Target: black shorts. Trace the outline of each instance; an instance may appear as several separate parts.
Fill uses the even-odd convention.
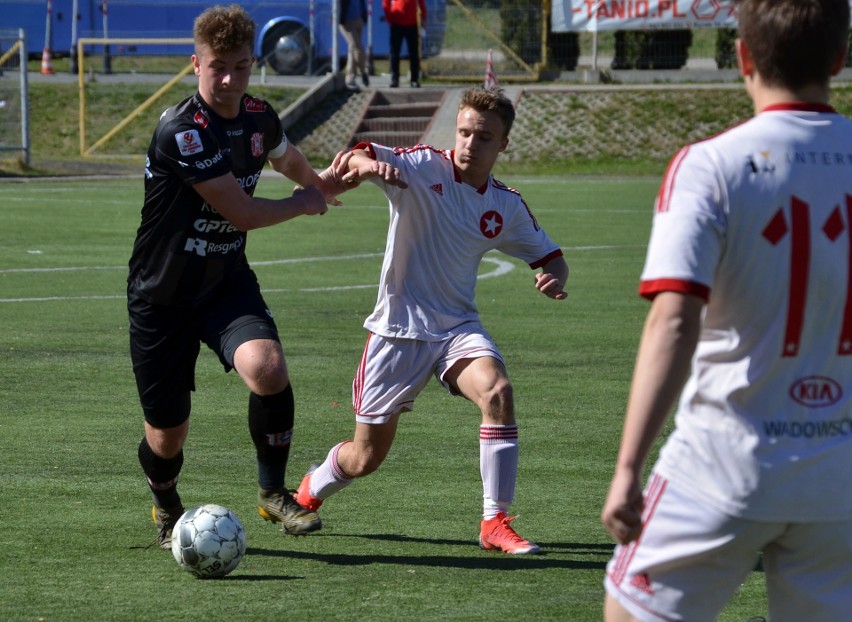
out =
[[[188,418],[190,410],[190,393],[195,390],[195,366],[202,341],[215,352],[227,372],[232,369],[235,351],[242,343],[257,339],[270,339],[280,342],[276,326],[262,296],[254,272],[244,271],[221,286],[215,296],[196,306],[184,307],[157,305],[147,302],[133,288],[128,288],[128,307],[130,322],[130,353],[140,399],[146,421],[156,428],[170,428],[181,424]]]

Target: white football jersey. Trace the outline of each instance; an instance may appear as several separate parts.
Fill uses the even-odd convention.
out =
[[[377,160],[389,162],[398,169],[408,187],[403,189],[375,180],[389,199],[390,221],[376,307],[364,324],[367,329],[383,336],[433,341],[446,339],[463,323],[479,320],[474,298],[479,265],[485,252],[496,249],[526,262],[535,270],[563,252],[540,227],[518,192],[507,187],[491,176],[484,187],[477,189],[461,181],[453,163],[452,152],[421,145],[411,148],[390,148],[375,144],[355,147],[365,149]]]
[[[676,416],[676,427],[660,453],[659,471],[727,513],[755,520],[794,521],[852,519],[852,203],[852,123],[828,106],[791,104],[770,107],[754,118],[713,138],[685,147],[672,159],[657,197],[650,243],[639,292],[647,298],[665,290],[692,293],[707,299],[692,372],[682,394]]]

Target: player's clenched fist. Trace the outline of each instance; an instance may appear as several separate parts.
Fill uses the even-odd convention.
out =
[[[539,273],[535,275],[535,286],[540,292],[553,299],[560,300],[567,298],[567,294],[564,290],[564,283],[552,274],[548,273]]]

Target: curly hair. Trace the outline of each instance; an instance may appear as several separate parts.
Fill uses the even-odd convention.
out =
[[[462,95],[459,110],[466,108],[470,108],[479,112],[493,111],[497,113],[503,122],[505,129],[503,138],[507,138],[512,127],[515,117],[515,111],[514,106],[510,100],[504,95],[502,90],[498,88],[487,88],[476,87],[465,90]]]
[[[194,39],[196,51],[200,45],[206,46],[215,53],[229,53],[247,47],[253,50],[255,35],[255,23],[248,13],[238,3],[227,6],[217,5],[205,10],[194,21]]]

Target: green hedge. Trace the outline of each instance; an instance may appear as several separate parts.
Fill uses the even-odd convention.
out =
[[[612,69],[679,69],[685,65],[688,57],[689,47],[692,42],[692,30],[666,30],[662,31],[615,31],[615,53]]]
[[[737,29],[720,29],[717,31],[715,60],[718,68],[720,69],[737,68],[737,63],[735,53],[735,47],[734,42],[737,36]]]
[[[542,21],[541,0],[500,0],[500,14],[502,29],[501,38],[526,64],[533,65],[542,62],[541,53]],[[579,55],[579,34],[574,32],[560,33],[548,32],[548,64],[553,68],[572,71],[576,68]]]

